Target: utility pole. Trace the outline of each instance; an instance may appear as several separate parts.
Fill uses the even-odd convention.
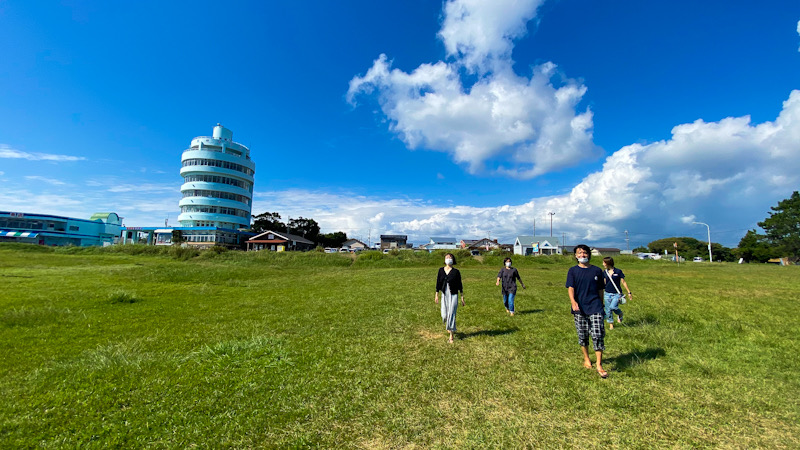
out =
[[[629,241],[628,234],[628,230],[623,231],[625,232],[626,238],[625,237],[626,243],[626,250],[630,250],[629,247]]]
[[[552,231],[552,217],[557,213],[552,212],[548,212],[548,214],[550,217],[550,234],[551,238],[553,236]]]
[[[533,236],[536,236],[536,221],[534,217],[533,222]]]

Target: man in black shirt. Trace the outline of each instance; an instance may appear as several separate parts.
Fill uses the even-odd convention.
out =
[[[604,286],[603,273],[601,269],[589,263],[591,252],[588,246],[582,244],[575,247],[575,254],[578,264],[570,268],[567,275],[566,285],[571,304],[571,308],[579,341],[583,354],[585,367],[591,369],[592,365],[588,351],[589,336],[591,336],[596,356],[596,370],[603,379],[609,375],[602,367],[602,356],[604,349],[604,341],[605,329],[603,321],[604,312],[603,295]]]

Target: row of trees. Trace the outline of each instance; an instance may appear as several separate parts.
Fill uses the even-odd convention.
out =
[[[320,227],[314,219],[301,217],[289,219],[288,223],[283,222],[280,214],[276,212],[266,212],[261,214],[253,216],[254,221],[251,227],[251,231],[259,233],[271,230],[277,232],[284,232],[303,237],[324,247],[340,247],[344,242],[348,240],[346,233],[339,231],[332,233],[320,233]]]
[[[768,218],[757,224],[765,233],[759,233],[754,229],[748,231],[740,241],[738,247],[733,249],[712,242],[712,253],[715,260],[724,261],[735,261],[741,258],[749,262],[765,262],[772,258],[787,257],[794,261],[800,260],[800,193],[794,191],[792,195],[787,199],[780,201],[777,206],[772,207]],[[670,254],[674,252],[674,245],[677,241],[679,255],[689,259],[697,256],[708,257],[707,243],[690,237],[671,237],[650,242],[647,247],[637,247],[633,252],[650,252],[663,254],[665,249]]]

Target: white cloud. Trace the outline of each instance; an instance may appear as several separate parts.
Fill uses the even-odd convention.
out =
[[[24,177],[26,180],[33,181],[37,181],[42,182],[53,185],[60,186],[66,185],[66,183],[62,181],[55,179],[45,177],[41,176],[26,176]]]
[[[600,155],[592,139],[593,118],[589,108],[579,112],[577,108],[587,89],[577,81],[566,79],[556,83],[561,77],[555,64],[548,62],[533,67],[530,77],[521,77],[514,72],[511,58],[512,40],[525,35],[525,24],[535,16],[539,0],[516,1],[452,0],[445,4],[445,18],[439,35],[453,61],[421,65],[409,73],[393,68],[386,55],[380,55],[365,74],[351,79],[346,99],[353,105],[358,98],[376,95],[383,114],[390,120],[390,129],[398,134],[410,149],[421,148],[449,153],[456,162],[466,165],[470,173],[491,173],[520,178],[529,178],[575,165],[582,161]],[[465,86],[460,71],[464,68],[478,74],[475,82]]]
[[[800,21],[798,21],[797,28],[797,32],[799,36],[800,34]],[[800,48],[798,48],[799,53],[800,52]]]
[[[710,123],[698,121],[673,127],[671,139],[648,144],[633,144],[620,149],[608,157],[600,170],[587,176],[567,194],[533,199],[520,204],[481,208],[462,205],[434,205],[419,199],[390,199],[299,190],[257,193],[253,212],[275,211],[315,218],[326,232],[340,230],[366,238],[371,227],[373,241],[378,234],[407,234],[413,242],[422,242],[432,235],[452,235],[462,239],[491,235],[509,243],[517,234],[531,234],[533,218],[538,219],[540,235],[548,222],[546,212],[554,212],[554,234],[569,233],[568,242],[584,241],[622,246],[625,230],[644,236],[641,243],[672,235],[691,235],[703,232],[690,224],[696,220],[710,223],[713,241],[735,245],[746,230],[767,216],[770,206],[787,197],[800,185],[800,91],[793,91],[776,120],[753,125],[748,117],[726,119]],[[715,234],[732,229],[730,234]]]
[[[535,17],[537,9],[544,2],[540,0],[451,0],[444,5],[444,20],[439,36],[443,42],[449,56],[453,56],[469,70],[484,73],[494,69],[493,64],[499,62],[502,67],[510,59],[514,40],[522,37],[527,33],[526,24]]]
[[[87,158],[65,155],[41,153],[30,153],[16,150],[7,145],[0,144],[0,158],[15,159],[24,159],[33,161],[37,161],[41,160],[58,162],[69,161],[79,161],[84,160]]]

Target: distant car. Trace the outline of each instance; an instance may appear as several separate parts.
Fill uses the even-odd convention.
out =
[[[481,254],[479,250],[471,250],[470,252],[472,256],[479,256]]]
[[[350,249],[343,247],[339,249],[338,252],[343,253],[348,253]]]
[[[695,262],[702,262],[705,260],[701,257],[694,257],[692,261]]]
[[[337,250],[333,248],[327,248],[327,246],[324,250],[325,253],[335,253]]]
[[[390,249],[383,249],[383,253],[386,254],[390,252]]]

